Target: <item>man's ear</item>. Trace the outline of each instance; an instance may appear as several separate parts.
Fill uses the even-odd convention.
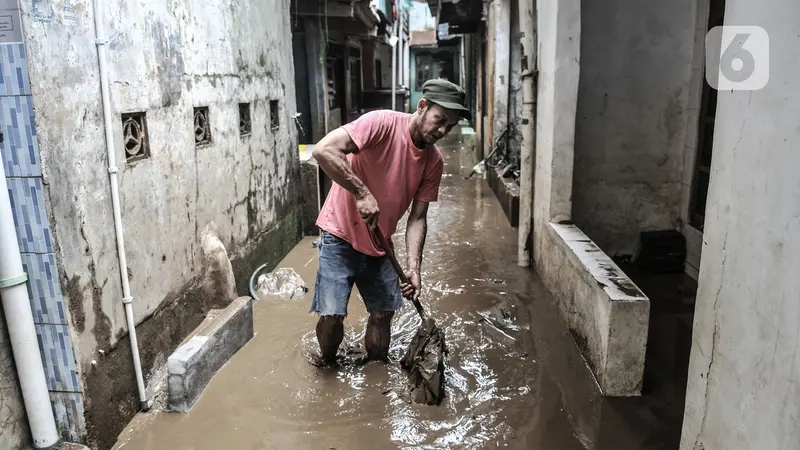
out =
[[[428,103],[426,99],[420,99],[417,106],[417,112],[422,113],[424,113],[425,109],[428,107]]]

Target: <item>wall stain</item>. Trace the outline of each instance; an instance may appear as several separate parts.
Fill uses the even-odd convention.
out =
[[[166,108],[178,104],[182,95],[183,75],[185,71],[184,61],[182,53],[182,42],[171,30],[167,30],[163,22],[157,20],[154,16],[150,18],[155,21],[151,26],[150,33],[155,45],[154,45],[157,75],[157,81],[160,87],[161,99],[161,106]]]
[[[82,290],[80,284],[80,276],[77,275],[64,281],[64,291],[68,300],[68,307],[72,321],[72,324],[79,334],[85,332],[85,325],[86,317],[83,300]]]

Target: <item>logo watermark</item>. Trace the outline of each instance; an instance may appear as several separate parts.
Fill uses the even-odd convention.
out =
[[[765,87],[769,80],[770,73],[769,60],[770,42],[768,33],[763,28],[756,26],[719,26],[711,29],[706,36],[706,79],[711,87],[718,90],[745,91],[759,90]]]

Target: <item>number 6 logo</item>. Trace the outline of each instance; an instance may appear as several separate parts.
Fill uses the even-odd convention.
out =
[[[719,26],[711,29],[706,37],[706,79],[711,87],[718,90],[745,91],[759,90],[765,87],[769,80],[769,36],[763,28],[756,26]]]

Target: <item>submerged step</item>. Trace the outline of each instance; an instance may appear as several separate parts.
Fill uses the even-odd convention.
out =
[[[168,373],[168,410],[176,412],[188,412],[199,398],[206,387],[218,370],[241,348],[253,337],[253,322],[252,301],[251,297],[239,297],[223,310],[211,310],[206,320],[197,329],[169,358],[167,363]]]

